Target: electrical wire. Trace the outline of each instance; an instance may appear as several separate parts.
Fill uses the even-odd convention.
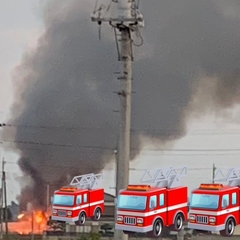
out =
[[[139,37],[141,41],[139,44],[135,43],[133,39],[131,39],[133,45],[137,47],[139,47],[143,45],[144,41],[140,31],[138,27],[137,27],[135,32],[138,39]]]
[[[92,128],[73,126],[48,126],[24,125],[6,124],[0,123],[0,129],[3,128],[7,127],[12,128],[18,128],[35,129],[39,129],[56,130],[60,131],[61,130],[72,130],[77,131],[75,130],[82,131],[105,131],[112,130],[116,129],[112,127],[104,128]],[[193,135],[195,136],[200,135],[205,135],[203,136],[210,135],[239,135],[240,133],[240,129],[231,129],[222,131],[209,129],[197,129],[185,134],[190,136]],[[182,135],[181,130],[177,130],[171,129],[173,130],[159,129],[132,129],[131,132],[137,132],[159,134],[164,134],[169,135],[167,134]]]
[[[140,154],[148,154],[143,152],[147,151],[150,152],[155,152],[162,153],[162,155],[166,155],[169,154],[165,152],[175,153],[177,153],[181,152],[186,154],[186,153],[190,152],[198,154],[201,153],[200,155],[204,155],[206,152],[214,154],[222,155],[224,152],[226,155],[233,154],[234,151],[237,156],[236,152],[240,154],[240,149],[236,148],[230,149],[215,149],[217,148],[211,149],[156,149],[158,148],[153,149],[149,148],[150,149],[144,149],[132,148],[131,150],[132,152],[137,151],[144,151]],[[22,141],[2,139],[0,141],[5,142],[23,144],[40,146],[61,147],[71,148],[86,149],[91,149],[113,151],[114,153],[115,148],[108,147],[102,146],[82,145],[63,144],[49,143],[38,142],[30,141]],[[183,156],[183,154],[178,155],[176,154],[176,156]]]
[[[108,150],[113,150],[111,151],[115,150],[108,147],[95,146],[85,145],[87,146],[82,145],[78,145],[64,144],[48,143],[37,142],[29,141],[22,141],[12,140],[8,140],[2,139],[0,141],[5,142],[15,143],[24,144],[34,145],[43,146],[48,146],[59,147],[74,148],[91,149]]]
[[[95,14],[97,10],[98,2],[98,0],[96,0],[94,9],[93,13]]]
[[[103,15],[104,18],[109,11],[112,3],[112,0],[110,0],[110,1],[104,14]]]

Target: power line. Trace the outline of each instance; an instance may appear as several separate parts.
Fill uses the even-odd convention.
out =
[[[31,125],[20,125],[10,124],[0,123],[0,127],[10,127],[17,128],[36,129],[57,130],[72,130],[77,131],[75,130],[84,131],[104,131],[115,130],[115,128],[110,126],[107,128],[91,128],[76,126],[64,126],[66,125],[60,126],[47,126],[39,125],[41,126]],[[190,131],[185,135],[196,135],[194,136],[201,135],[240,135],[240,129],[232,129],[221,131],[223,130],[203,129],[196,129]],[[131,129],[131,132],[140,132],[151,133],[156,134],[156,133],[164,135],[165,134],[167,135],[172,134],[179,135],[183,135],[181,130],[173,129],[167,129],[169,130],[163,129]]]
[[[201,154],[198,153],[194,154],[164,154],[166,153],[162,154],[155,154],[141,153],[141,156],[155,156],[157,157],[161,156],[165,157],[169,156],[180,157],[192,157],[197,156],[195,157],[206,156],[239,156],[240,154],[240,153],[236,154],[232,153],[225,153],[227,154],[221,153],[209,153],[203,154],[205,153]]]
[[[93,146],[87,145],[86,146],[82,145],[78,145],[64,144],[48,143],[37,142],[29,141],[23,141],[7,140],[3,139],[0,141],[14,143],[25,144],[41,146],[48,146],[59,147],[74,148],[76,147],[90,149],[109,150],[114,150],[113,148],[97,146]]]
[[[105,150],[109,150],[113,151],[116,149],[114,148],[102,146],[81,145],[75,144],[77,145],[67,144],[45,143],[41,142],[27,141],[20,141],[1,139],[0,141],[4,142],[15,143],[30,145],[43,146],[61,147],[72,148],[91,149]],[[143,149],[134,148],[130,149],[133,151],[137,151],[162,152],[218,152],[216,153],[223,152],[240,152],[240,148],[224,149],[215,149],[217,148],[209,149],[159,149],[155,148]]]
[[[239,153],[230,153],[232,152],[224,153],[205,153],[207,154],[201,153],[186,154],[182,153],[181,154],[177,153],[164,153],[160,152],[152,153],[144,153],[142,152],[138,155],[145,156],[150,156],[157,157],[161,156],[166,157],[170,156],[179,157],[190,157],[197,156],[195,157],[206,156],[239,156]],[[19,149],[20,150],[27,149],[25,150],[36,151],[43,151],[45,150],[38,145],[36,148],[31,147],[21,146],[21,149]],[[13,147],[6,146],[3,148],[8,149],[13,149]],[[80,148],[76,149],[79,151],[82,149]],[[113,151],[115,150],[109,149],[109,151]],[[53,147],[55,146],[50,146]]]
[[[146,151],[152,151],[169,152],[230,152],[232,151],[237,152],[235,151],[239,152],[240,151],[240,147],[238,150],[238,148],[235,148],[231,149],[146,149]],[[144,148],[143,150],[145,150]]]

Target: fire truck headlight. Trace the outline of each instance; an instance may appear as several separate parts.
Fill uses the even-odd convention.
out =
[[[139,224],[143,224],[143,218],[137,218],[137,223]]]
[[[122,222],[123,220],[123,216],[117,216],[117,220],[118,222]]]
[[[190,215],[189,218],[189,220],[195,221],[196,218],[195,215]]]
[[[214,217],[210,217],[209,220],[210,223],[215,223],[216,222],[216,218]]]
[[[57,214],[57,210],[55,209],[53,209],[53,214]]]
[[[67,213],[68,216],[71,216],[72,214],[71,210],[70,212],[69,210]]]

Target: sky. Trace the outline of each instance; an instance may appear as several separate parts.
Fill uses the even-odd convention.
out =
[[[0,122],[6,121],[9,116],[9,112],[13,99],[13,87],[10,80],[13,78],[14,69],[20,62],[25,51],[34,47],[43,29],[41,10],[46,1],[42,1],[23,0],[19,1],[13,0],[1,0],[0,17],[0,46],[1,44],[0,67],[1,84],[0,93]],[[237,164],[238,158],[236,151],[229,152],[221,151],[216,154],[211,152],[204,155],[198,152],[191,154],[185,152],[181,155],[176,152],[169,152],[162,156],[158,151],[152,150],[153,146],[149,144],[139,157],[131,163],[131,172],[130,181],[137,183],[140,178],[142,173],[147,167],[147,162],[149,158],[153,159],[153,163],[152,167],[160,161],[164,165],[189,165],[189,177],[184,180],[186,184],[191,178],[191,188],[202,181],[210,181],[213,162],[220,167],[225,167],[227,164],[233,166]],[[235,123],[230,119],[218,119],[213,116],[208,115],[201,118],[197,117],[193,117],[189,123],[188,130],[188,135],[175,143],[173,147],[176,149],[228,149],[239,149],[239,143],[240,127],[236,119]],[[15,199],[16,195],[20,193],[20,188],[17,177],[22,175],[16,163],[19,156],[15,153],[1,150],[1,155],[7,162],[6,166],[7,176],[7,183],[9,187],[8,198],[8,202]],[[236,16],[236,12],[233,5],[226,6],[223,1],[219,1],[219,7],[224,8],[224,14],[228,17]],[[114,177],[114,163],[108,165],[104,172],[110,174]],[[108,192],[114,193],[112,184],[109,184],[106,178],[105,183]],[[235,117],[239,116],[239,109],[232,113]],[[191,163],[193,158],[198,162]],[[0,147],[5,144],[3,142]]]
[[[1,47],[0,62],[0,74],[1,78],[0,97],[0,122],[5,122],[9,116],[9,109],[13,101],[13,88],[11,80],[15,67],[20,63],[23,53],[30,48],[34,47],[42,30],[42,23],[41,12],[40,10],[45,1],[37,1],[25,0],[21,1],[9,0],[1,0],[0,17],[0,43]],[[17,176],[21,175],[20,171],[16,162],[18,159],[18,155],[11,152],[4,152],[1,148],[1,155],[7,163],[6,166],[7,177],[8,177],[7,183],[9,188],[8,197],[8,202],[15,199],[16,195],[20,193],[18,180],[15,180]]]

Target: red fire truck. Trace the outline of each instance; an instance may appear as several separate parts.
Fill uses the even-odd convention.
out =
[[[192,191],[191,195],[189,215],[189,219],[188,228],[203,231],[217,232],[219,231],[222,236],[228,237],[233,235],[234,231],[236,225],[240,224],[240,203],[239,198],[240,188],[240,167],[235,168],[227,169],[219,169],[216,173],[213,184],[201,184],[199,188]],[[215,182],[228,182],[228,185],[225,186]]]
[[[171,168],[166,168],[154,170],[147,170],[143,176],[141,182],[147,184],[147,185],[128,185],[127,189],[121,190],[118,195],[117,216],[115,227],[117,230],[121,230],[126,234],[130,235],[136,232],[143,233],[147,233],[149,237],[157,238],[161,235],[163,227],[168,227],[175,231],[181,231],[184,221],[188,219],[188,187],[180,185],[180,178],[188,173],[186,167],[180,169],[169,167]],[[155,186],[148,185],[155,182]]]
[[[103,174],[95,174],[91,173],[86,175],[76,176],[71,180],[70,186],[64,187],[54,192],[52,204],[52,213],[51,220],[61,222],[75,222],[76,225],[84,225],[87,217],[89,217],[93,220],[98,221],[104,212],[104,189],[99,187],[99,181],[102,180]]]

